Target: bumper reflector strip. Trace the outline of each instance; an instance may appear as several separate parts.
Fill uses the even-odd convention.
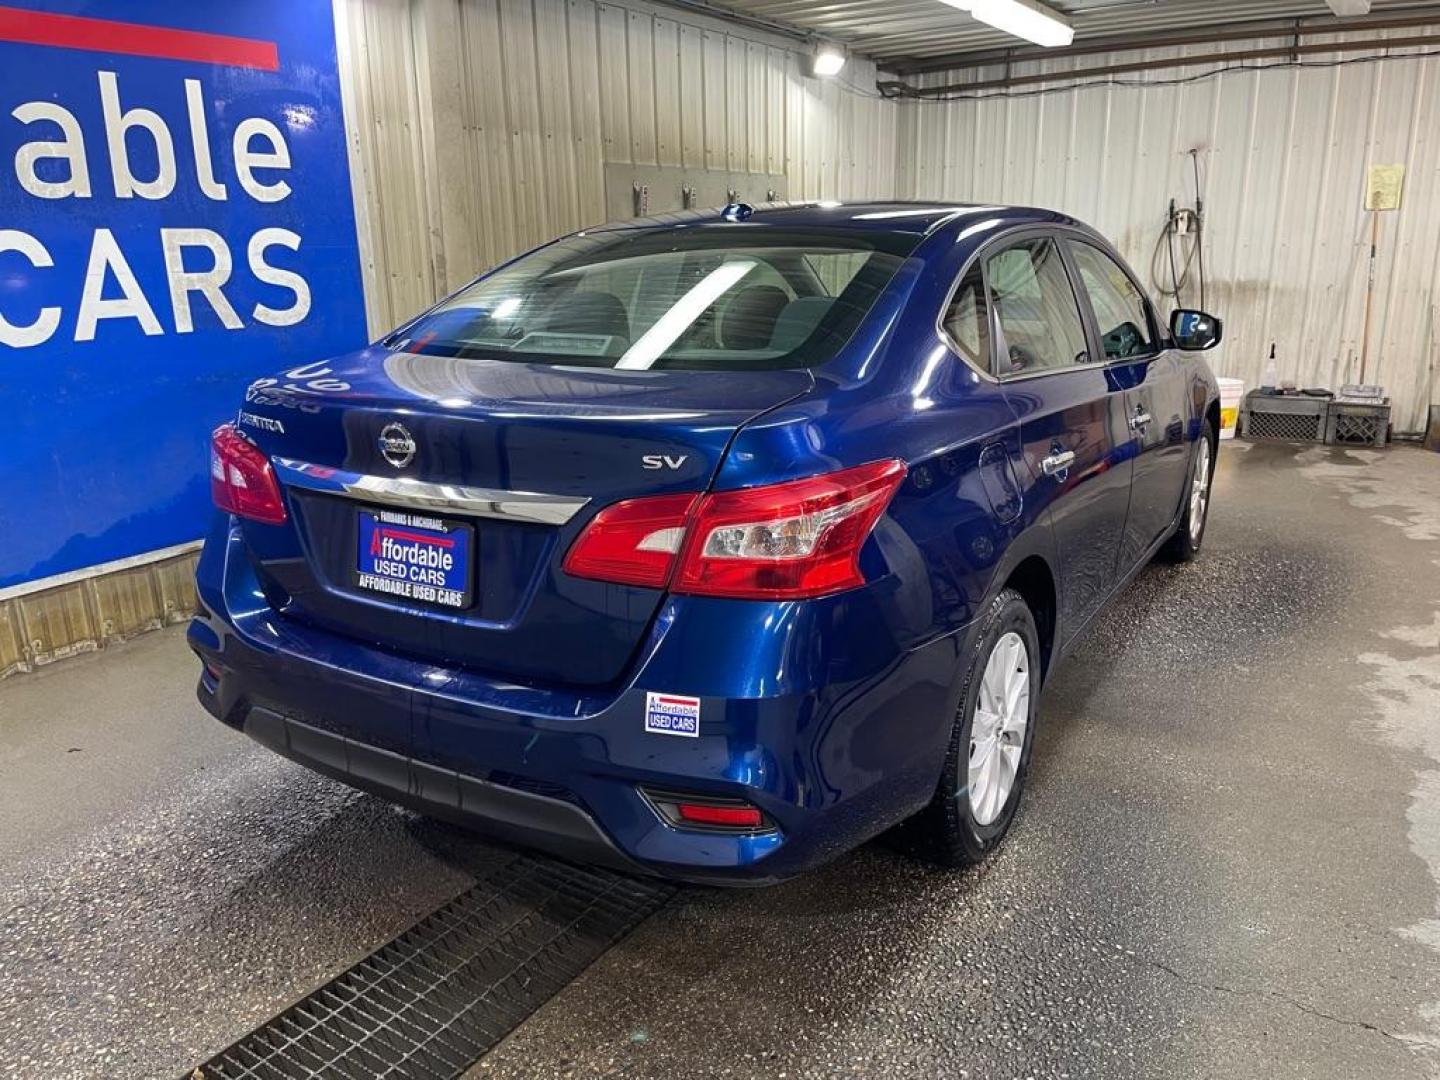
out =
[[[758,808],[751,806],[729,806],[683,803],[679,803],[678,808],[679,815],[684,821],[702,824],[743,828],[758,828],[764,824],[763,815]]]

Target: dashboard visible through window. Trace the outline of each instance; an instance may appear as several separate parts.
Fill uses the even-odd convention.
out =
[[[1071,241],[1070,251],[1091,304],[1106,358],[1111,360],[1151,356],[1155,348],[1145,299],[1128,275],[1117,263],[1101,250],[1087,243]]]

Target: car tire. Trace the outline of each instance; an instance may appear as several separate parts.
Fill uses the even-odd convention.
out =
[[[1176,530],[1163,549],[1163,553],[1169,561],[1180,563],[1193,561],[1200,553],[1208,521],[1217,445],[1215,431],[1208,418],[1204,423],[1200,439],[1196,443],[1184,494],[1184,509]]]
[[[964,866],[981,862],[1003,839],[1013,820],[1029,766],[1039,694],[1041,660],[1035,619],[1024,599],[1013,589],[1004,589],[989,606],[970,651],[959,704],[939,784],[930,804],[907,823],[908,846],[915,855],[946,866]],[[997,687],[1024,697],[1010,709],[991,709]],[[992,784],[999,780],[1001,787],[987,786],[984,769],[1000,770],[989,775]],[[999,739],[990,739],[990,733],[999,730]],[[977,759],[983,772],[975,773]]]

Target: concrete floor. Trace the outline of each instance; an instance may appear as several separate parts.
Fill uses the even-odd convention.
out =
[[[686,891],[526,1022],[472,1071],[475,1077],[939,1076],[1010,1077],[1426,1077],[1440,1067],[1440,455],[1402,447],[1378,452],[1236,444],[1223,451],[1207,551],[1196,565],[1148,569],[1047,688],[1027,805],[1007,846],[980,872],[941,873],[872,844],[813,875],[763,892]],[[465,833],[407,815],[278,760],[206,718],[190,696],[195,669],[178,632],[163,632],[0,685],[0,1076],[176,1076],[461,890],[498,853]]]

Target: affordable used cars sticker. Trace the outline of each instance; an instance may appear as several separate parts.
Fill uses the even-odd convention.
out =
[[[646,696],[645,731],[651,733],[699,737],[700,699],[696,697],[648,692]]]

